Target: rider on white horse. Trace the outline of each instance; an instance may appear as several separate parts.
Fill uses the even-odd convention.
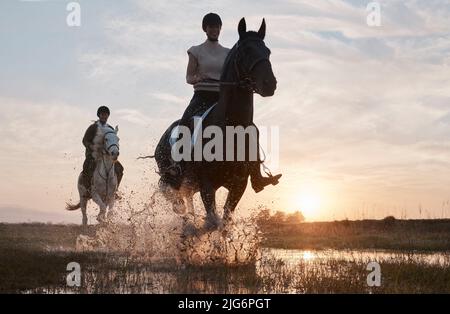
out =
[[[110,115],[110,111],[108,107],[104,106],[98,107],[97,114],[98,120],[88,127],[83,138],[82,142],[86,149],[85,156],[85,160],[83,164],[83,169],[82,173],[83,177],[82,183],[86,188],[89,192],[91,187],[93,174],[96,166],[96,163],[92,153],[93,153],[92,146],[94,144],[93,141],[97,133],[97,129],[100,128],[104,129],[104,133],[109,130],[114,130],[114,128],[107,123],[107,121]],[[115,169],[115,172],[117,176],[118,183],[118,187],[123,176],[124,167],[123,167],[118,160],[114,165]]]
[[[120,153],[119,148],[118,127],[114,128],[106,123],[111,111],[106,107],[102,105],[97,112],[98,120],[88,128],[83,139],[83,143],[86,148],[86,159],[83,165],[83,169],[78,178],[78,189],[80,200],[77,204],[67,204],[66,209],[72,211],[79,209],[82,211],[82,225],[86,226],[88,222],[87,212],[87,203],[91,199],[100,207],[100,211],[97,217],[98,222],[104,222],[108,211],[108,218],[112,213],[114,206],[118,185],[123,175],[123,167],[117,160]]]

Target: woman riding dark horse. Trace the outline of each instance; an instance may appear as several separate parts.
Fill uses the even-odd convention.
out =
[[[206,211],[205,229],[215,229],[222,225],[226,226],[232,220],[231,216],[244,193],[250,176],[255,191],[259,191],[268,184],[276,184],[281,175],[265,178],[261,176],[259,154],[255,154],[255,148],[258,137],[253,121],[254,92],[264,97],[273,96],[277,83],[270,60],[270,51],[264,43],[266,28],[264,18],[258,32],[246,31],[246,23],[243,17],[238,26],[239,39],[229,52],[223,64],[219,80],[220,91],[217,103],[212,106],[206,98],[202,98],[202,93],[196,93],[183,120],[174,121],[161,137],[153,156],[156,160],[161,178],[159,182],[160,192],[174,205],[180,205],[187,209],[192,208],[192,196],[199,191]],[[175,159],[173,153],[177,150],[178,136],[178,129],[183,129],[183,133],[187,130],[186,125],[190,125],[189,112],[194,112],[200,107],[209,108],[202,116],[200,131],[215,130],[214,140],[211,136],[199,142],[204,149],[214,143],[215,152],[220,151],[218,158],[203,158],[192,161],[185,159],[180,182],[173,182],[177,175]],[[227,188],[228,194],[223,209],[222,219],[217,216],[215,197],[216,191],[222,187]],[[217,18],[212,24],[219,29],[213,32],[218,38],[221,22]],[[227,133],[229,129],[241,129],[236,133]],[[244,158],[235,157],[241,152],[245,154]],[[194,154],[197,146],[194,135]],[[196,59],[197,64],[202,63],[202,59]],[[252,134],[245,134],[247,129],[251,130]],[[205,29],[212,26],[207,23]],[[180,140],[184,141],[185,133]],[[236,142],[236,136],[241,138]],[[193,138],[188,138],[190,144]],[[241,140],[248,135],[247,139]],[[197,73],[197,77],[202,75]],[[175,138],[176,142],[171,141]]]
[[[179,125],[190,127],[192,117],[203,113],[219,100],[220,82],[220,78],[224,62],[230,50],[220,45],[218,41],[222,25],[221,17],[214,13],[210,13],[204,16],[202,23],[202,28],[208,38],[200,45],[189,48],[187,52],[189,57],[186,76],[187,83],[194,85],[194,94],[179,123]],[[250,175],[252,187],[257,193],[263,190],[266,185],[277,185],[281,174],[267,177],[262,176],[260,167],[261,163],[258,151],[258,160],[252,162]]]

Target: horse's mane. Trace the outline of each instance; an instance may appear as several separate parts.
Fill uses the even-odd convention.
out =
[[[221,77],[220,79],[221,81],[225,81],[228,79],[232,79],[227,77],[228,74],[229,76],[228,70],[233,59],[235,55],[237,48],[237,42],[231,49],[228,54],[224,62],[222,69]]]

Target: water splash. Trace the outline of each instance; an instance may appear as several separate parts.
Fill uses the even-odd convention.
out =
[[[152,192],[147,202],[143,202],[144,197],[133,191],[124,194],[121,201],[119,201],[112,215],[109,215],[107,222],[98,226],[93,236],[83,234],[77,237],[76,249],[80,251],[93,251],[114,252],[126,255],[137,260],[160,263],[173,263],[177,265],[254,265],[261,255],[260,249],[261,233],[258,228],[253,214],[246,217],[236,216],[233,221],[218,230],[210,231],[203,229],[203,223],[204,219],[203,208],[200,202],[195,202],[195,212],[182,215],[175,213],[172,209],[172,204],[169,204],[159,192],[156,185],[151,185]]]

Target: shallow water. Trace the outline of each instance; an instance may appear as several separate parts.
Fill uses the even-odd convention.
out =
[[[411,261],[416,263],[419,262],[431,265],[439,265],[443,266],[449,264],[449,254],[437,252],[435,253],[411,252],[407,253],[399,251],[377,250],[303,250],[281,249],[265,248],[267,249],[263,249],[263,256],[272,256],[290,265],[294,265],[301,261],[305,263],[315,264],[335,260],[347,261],[348,262],[356,260],[363,261],[368,263],[373,261],[379,263],[389,261]]]
[[[448,253],[407,253],[387,251],[325,250],[291,250],[267,248],[262,248],[260,258],[253,264],[234,266],[220,264],[191,266],[180,264],[175,260],[167,259],[148,263],[131,261],[127,258],[119,257],[110,265],[90,265],[82,269],[82,286],[78,288],[70,288],[65,286],[36,289],[28,292],[55,293],[194,293],[318,293],[350,292],[371,293],[375,290],[366,285],[366,276],[368,272],[365,268],[369,262],[392,263],[400,268],[407,264],[426,267],[434,265],[446,272],[450,265],[450,258]]]

